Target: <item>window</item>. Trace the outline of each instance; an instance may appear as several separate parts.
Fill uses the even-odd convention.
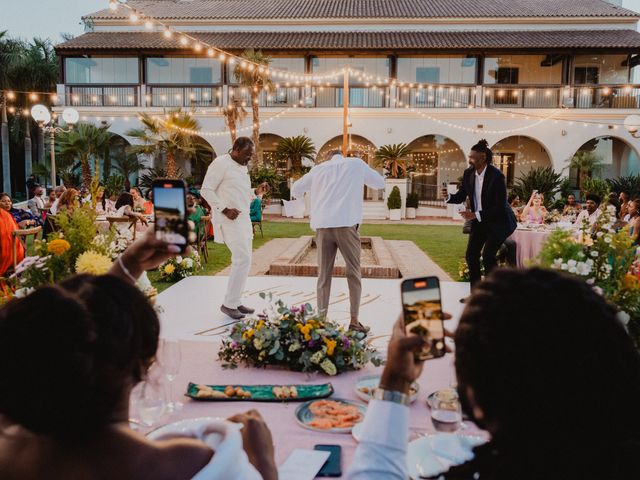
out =
[[[439,83],[440,79],[440,67],[417,67],[416,70],[416,82],[423,83]]]
[[[417,152],[411,155],[415,168],[414,172],[411,177],[411,191],[418,194],[420,200],[425,201],[432,200],[436,200],[438,193],[438,186],[437,182],[438,172],[438,156],[437,152]]]
[[[214,59],[204,58],[174,57],[165,57],[161,58],[151,58],[147,59],[147,82],[152,85],[165,84],[181,84],[204,85],[218,84],[222,82],[221,71],[222,73],[220,62]]]
[[[472,57],[468,58],[463,56],[440,55],[442,56],[424,56],[402,57],[398,58],[397,63],[397,76],[399,81],[410,82],[441,84],[474,84],[476,80],[476,58]]]
[[[139,75],[138,58],[110,57],[82,57],[78,58],[65,58],[65,83],[70,84],[135,84],[139,83]]]
[[[496,72],[496,84],[518,84],[519,69],[514,67],[499,67]]]
[[[211,68],[193,67],[190,70],[190,83],[199,84],[209,84],[213,83],[212,71]]]
[[[576,67],[574,71],[574,83],[583,85],[588,84],[599,84],[599,67]]]
[[[514,177],[515,153],[498,153],[493,155],[494,163],[495,167],[499,169],[505,176],[507,184],[507,187],[513,187]]]

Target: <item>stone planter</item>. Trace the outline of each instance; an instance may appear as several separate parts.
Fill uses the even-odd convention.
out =
[[[405,218],[406,214],[406,199],[408,188],[408,179],[399,179],[387,178],[385,180],[385,184],[384,201],[386,206],[387,199],[393,188],[395,185],[399,188],[402,201],[401,218]]]
[[[406,210],[406,218],[409,219],[415,219],[416,217],[417,209],[413,207],[407,207]]]
[[[402,210],[400,209],[391,209],[393,210],[389,210],[389,219],[393,221],[400,221],[402,218]]]

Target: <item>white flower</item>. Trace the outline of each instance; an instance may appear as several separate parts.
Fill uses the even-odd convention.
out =
[[[592,270],[591,266],[584,262],[579,262],[576,268],[576,273],[581,276],[586,276],[590,274]],[[587,283],[589,283],[589,280],[587,280]]]
[[[567,263],[562,263],[561,268],[560,266],[561,270],[565,271],[569,268],[568,267]]]
[[[193,260],[190,258],[185,258],[182,262],[183,267],[190,269],[193,267]]]
[[[612,240],[611,236],[608,235],[604,237],[604,242],[608,244],[612,242]]]
[[[569,273],[574,274],[577,272],[577,268],[575,266],[568,268]]]
[[[626,326],[628,323],[630,319],[630,315],[626,312],[621,310],[622,311],[617,312],[617,318]]]
[[[603,289],[598,286],[594,286],[593,288],[594,292],[602,296],[603,294]]]
[[[571,259],[567,261],[567,265],[571,268],[575,267],[577,265],[577,261],[572,259]]]
[[[178,264],[182,263],[182,259],[183,260],[181,256],[177,256],[175,259],[175,260]]]
[[[552,268],[556,268],[556,269],[560,268],[563,263],[563,259],[561,258],[556,258],[553,263]]]
[[[599,253],[595,250],[594,250],[592,251],[591,251],[590,255],[595,258],[598,257]]]
[[[16,298],[21,298],[25,297],[31,293],[35,290],[34,288],[22,287],[24,288],[17,289],[14,294]]]
[[[595,279],[594,278],[590,278],[586,280],[586,283],[590,285],[593,285],[595,283]]]
[[[592,266],[594,265],[594,260],[589,258],[585,262],[587,265]]]
[[[597,237],[600,237],[605,234],[601,231],[598,231],[596,234]]]

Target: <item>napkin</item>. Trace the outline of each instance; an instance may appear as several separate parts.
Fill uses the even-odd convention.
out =
[[[441,434],[430,437],[430,445],[434,454],[457,465],[461,464],[473,459],[474,457],[472,450],[473,446],[468,442],[463,442],[461,436],[454,433],[449,434]]]

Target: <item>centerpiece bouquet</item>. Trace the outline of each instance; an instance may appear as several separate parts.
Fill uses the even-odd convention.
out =
[[[197,251],[193,250],[191,254],[187,256],[179,256],[169,259],[158,268],[160,275],[160,279],[167,282],[175,282],[193,275],[202,268],[201,260]]]
[[[538,258],[538,263],[543,267],[561,270],[583,279],[618,308],[620,317],[625,323],[636,345],[640,348],[640,254],[626,228],[616,231],[614,227],[616,218],[606,207],[593,227],[586,223],[579,232],[557,230],[552,233],[545,243]]]
[[[244,319],[234,324],[229,336],[223,339],[219,354],[225,368],[235,368],[241,363],[250,366],[265,367],[271,365],[283,367],[293,371],[318,372],[333,376],[346,371],[362,369],[369,361],[378,366],[383,362],[373,347],[366,342],[364,333],[345,329],[341,326],[317,314],[309,304],[288,307],[279,299],[262,315],[255,318]],[[260,295],[266,299],[265,294]]]

